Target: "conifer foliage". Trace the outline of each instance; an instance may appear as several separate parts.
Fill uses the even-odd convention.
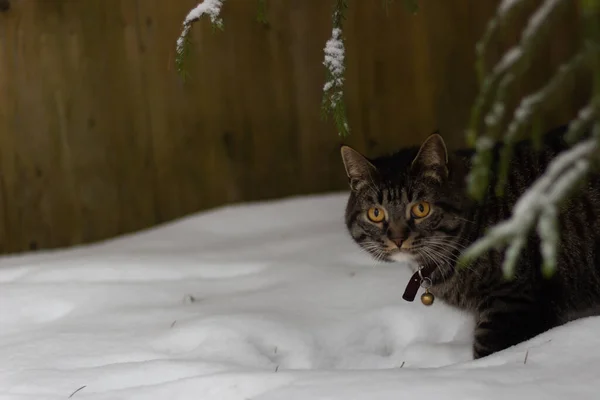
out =
[[[507,277],[512,277],[517,260],[531,232],[535,229],[540,239],[544,274],[549,277],[555,270],[557,249],[559,241],[558,217],[561,204],[585,182],[590,173],[598,169],[600,162],[600,4],[600,0],[541,0],[529,18],[516,45],[507,50],[494,66],[485,66],[486,55],[499,31],[525,12],[531,4],[531,0],[502,0],[475,49],[477,56],[475,71],[481,87],[472,107],[470,120],[465,130],[467,143],[477,149],[473,158],[473,168],[468,178],[468,192],[473,199],[482,200],[489,189],[492,149],[500,140],[506,144],[502,149],[499,179],[493,191],[502,196],[514,144],[523,137],[531,137],[535,143],[540,143],[542,131],[540,122],[561,97],[576,74],[586,72],[593,79],[593,90],[588,102],[570,123],[567,137],[572,147],[558,156],[550,165],[544,175],[533,184],[517,202],[511,218],[497,225],[464,252],[460,261],[464,266],[492,248],[507,248],[503,269]],[[529,71],[532,59],[545,46],[551,46],[547,39],[552,29],[561,29],[556,23],[572,1],[577,3],[581,27],[581,46],[574,56],[564,62],[541,89],[523,97],[510,116],[505,103],[510,93],[518,88],[518,83]],[[344,103],[345,55],[344,21],[351,0],[334,0],[331,36],[324,45],[325,82],[323,88],[322,112],[324,117],[332,116],[339,135],[343,137],[351,134]],[[184,62],[189,50],[191,26],[206,14],[215,28],[224,29],[220,13],[225,0],[203,0],[184,19],[181,36],[177,39],[176,63],[178,72],[185,77]],[[258,0],[257,20],[266,22],[268,0]],[[403,0],[404,5],[409,12],[417,12],[419,0]],[[382,5],[387,9],[394,0],[382,0]]]

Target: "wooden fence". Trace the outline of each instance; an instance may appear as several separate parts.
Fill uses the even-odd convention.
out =
[[[80,244],[134,231],[221,204],[343,189],[346,184],[338,150],[341,142],[332,123],[321,120],[320,107],[324,77],[323,48],[331,28],[332,0],[268,0],[267,25],[256,21],[256,0],[227,0],[222,11],[226,30],[213,32],[207,21],[194,26],[192,51],[187,66],[189,78],[184,84],[174,70],[174,48],[184,15],[198,0],[10,0],[11,9],[0,14],[0,253]],[[372,155],[417,142],[438,128],[453,147],[462,144],[462,134],[477,87],[474,75],[474,45],[499,2],[488,0],[420,0],[420,12],[411,16],[398,0],[385,10],[380,0],[351,1],[346,26],[348,65],[346,95],[352,135],[347,142]],[[552,45],[542,54],[531,79],[522,90],[536,86],[572,48],[577,27],[569,23],[552,37]],[[571,115],[585,88],[576,88],[554,114],[551,122],[563,122]],[[517,27],[508,27],[491,58],[516,39]]]

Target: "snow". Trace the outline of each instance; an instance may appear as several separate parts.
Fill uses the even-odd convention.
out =
[[[176,50],[177,54],[182,55],[184,51],[186,39],[189,35],[192,23],[200,19],[204,15],[209,15],[212,24],[221,28],[223,23],[220,17],[221,8],[224,0],[205,0],[200,3],[188,13],[183,23],[183,28],[182,32],[177,40],[177,45]]]
[[[523,52],[520,46],[515,46],[506,51],[499,62],[498,62],[494,68],[494,74],[499,76],[507,71],[511,68],[518,62],[520,61],[523,55]]]
[[[325,50],[325,64],[333,75],[335,76],[343,74],[344,66],[344,47],[343,43],[341,39],[342,32],[340,28],[333,28],[331,37],[326,43]]]
[[[199,19],[202,15],[206,14],[210,17],[212,24],[219,24],[221,20],[219,16],[221,8],[223,4],[223,0],[204,0],[203,2],[198,4],[195,8],[190,11],[186,17],[184,23],[188,24],[194,21]]]
[[[359,250],[344,230],[343,213],[347,192],[220,208],[147,231],[88,246],[0,258],[0,399],[89,399],[316,400],[351,400],[442,398],[447,400],[520,398],[549,400],[569,398],[596,399],[600,386],[596,371],[600,365],[600,319],[590,318],[572,322],[505,351],[477,361],[470,360],[472,318],[437,301],[431,308],[400,299],[411,273],[402,264],[377,264]]]
[[[342,90],[344,81],[344,64],[345,50],[342,35],[342,30],[335,26],[332,30],[331,38],[327,41],[324,50],[324,61],[323,63],[329,72],[330,78],[324,85],[323,90],[326,93],[333,89],[337,92],[328,97],[331,103],[331,107],[334,108],[337,102],[341,101],[343,94]]]
[[[502,0],[501,4],[498,7],[497,14],[500,15],[504,15],[506,14],[522,0]]]
[[[523,37],[522,41],[527,40],[539,34],[542,25],[550,20],[551,15],[565,0],[545,0],[542,5],[538,8],[530,18],[526,27],[523,32]]]

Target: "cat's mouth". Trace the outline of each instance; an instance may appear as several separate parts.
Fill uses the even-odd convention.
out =
[[[390,241],[387,248],[388,256],[391,261],[401,263],[408,265],[412,272],[416,272],[421,267],[429,266],[436,263],[432,256],[422,252],[419,250],[422,246],[414,241],[410,236],[399,246]]]
[[[406,264],[414,273],[418,269],[420,265],[422,265],[424,261],[422,256],[412,251],[397,249],[395,249],[390,255],[389,257],[391,261]]]

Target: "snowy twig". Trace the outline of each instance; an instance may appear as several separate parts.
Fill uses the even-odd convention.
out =
[[[488,142],[496,143],[502,125],[504,114],[504,101],[509,88],[526,70],[529,65],[535,48],[549,29],[551,17],[560,6],[565,4],[567,0],[546,0],[532,16],[523,32],[519,45],[507,51],[491,72],[483,81],[483,85],[474,105],[467,134],[467,139],[470,145],[476,146],[478,155],[473,159],[473,168],[475,172],[469,182],[469,193],[474,199],[482,200],[488,185],[491,159],[491,147]],[[486,105],[491,102],[490,111],[484,119],[486,131],[481,138],[477,139],[477,132],[481,123],[480,119]],[[504,1],[499,8],[497,14],[501,14],[509,8]],[[480,57],[485,53],[485,49],[480,49]],[[484,144],[477,144],[476,140],[484,140]],[[491,95],[496,94],[493,100]],[[482,59],[478,63],[483,63]]]
[[[546,276],[554,271],[556,259],[556,250],[558,242],[558,211],[561,204],[571,193],[574,188],[586,178],[597,155],[598,143],[597,137],[593,137],[558,155],[549,165],[546,171],[519,199],[515,205],[511,218],[495,226],[483,237],[470,246],[462,256],[462,262],[467,264],[491,248],[509,244],[503,266],[505,276],[512,277],[520,253],[527,241],[530,232],[536,225],[541,241],[541,250],[544,262],[543,272]]]
[[[513,12],[516,12],[519,8],[528,3],[523,0],[502,0],[495,15],[488,23],[484,34],[481,40],[476,45],[476,52],[477,56],[476,67],[477,76],[480,84],[482,84],[485,76],[485,57],[487,49],[492,38],[495,34],[499,26],[504,22],[509,19]]]
[[[505,132],[503,139],[504,144],[501,156],[498,175],[498,180],[495,187],[497,195],[502,195],[508,173],[508,168],[513,152],[513,146],[518,138],[520,133],[524,128],[532,123],[532,118],[542,112],[544,108],[548,107],[550,102],[556,98],[574,76],[589,59],[589,52],[582,51],[575,56],[569,61],[559,67],[557,72],[543,88],[536,92],[528,96],[523,98],[517,108],[515,109],[513,118]],[[540,140],[540,130],[534,130],[533,135],[536,142]]]
[[[76,390],[72,393],[71,394],[68,398],[72,398],[75,394],[85,388],[86,388],[86,385],[85,385],[81,387]]]
[[[190,40],[189,38],[192,24],[200,19],[204,15],[208,15],[213,26],[222,29],[223,27],[223,22],[220,17],[220,13],[224,0],[204,0],[188,13],[183,23],[183,27],[181,35],[177,40],[176,55],[176,62],[177,72],[184,77],[185,73],[183,66],[186,57],[189,50]]]
[[[597,113],[593,105],[591,103],[579,111],[577,118],[571,121],[567,132],[565,136],[566,141],[570,143],[575,143],[575,141],[579,139],[583,133],[589,126],[597,117]]]
[[[323,87],[324,95],[323,95],[322,108],[324,117],[333,112],[333,117],[340,136],[348,136],[349,130],[343,97],[343,92],[345,65],[345,49],[342,28],[347,7],[347,0],[336,0],[335,7],[333,14],[333,25],[331,38],[328,40],[324,49],[324,64],[326,68],[326,82]]]

